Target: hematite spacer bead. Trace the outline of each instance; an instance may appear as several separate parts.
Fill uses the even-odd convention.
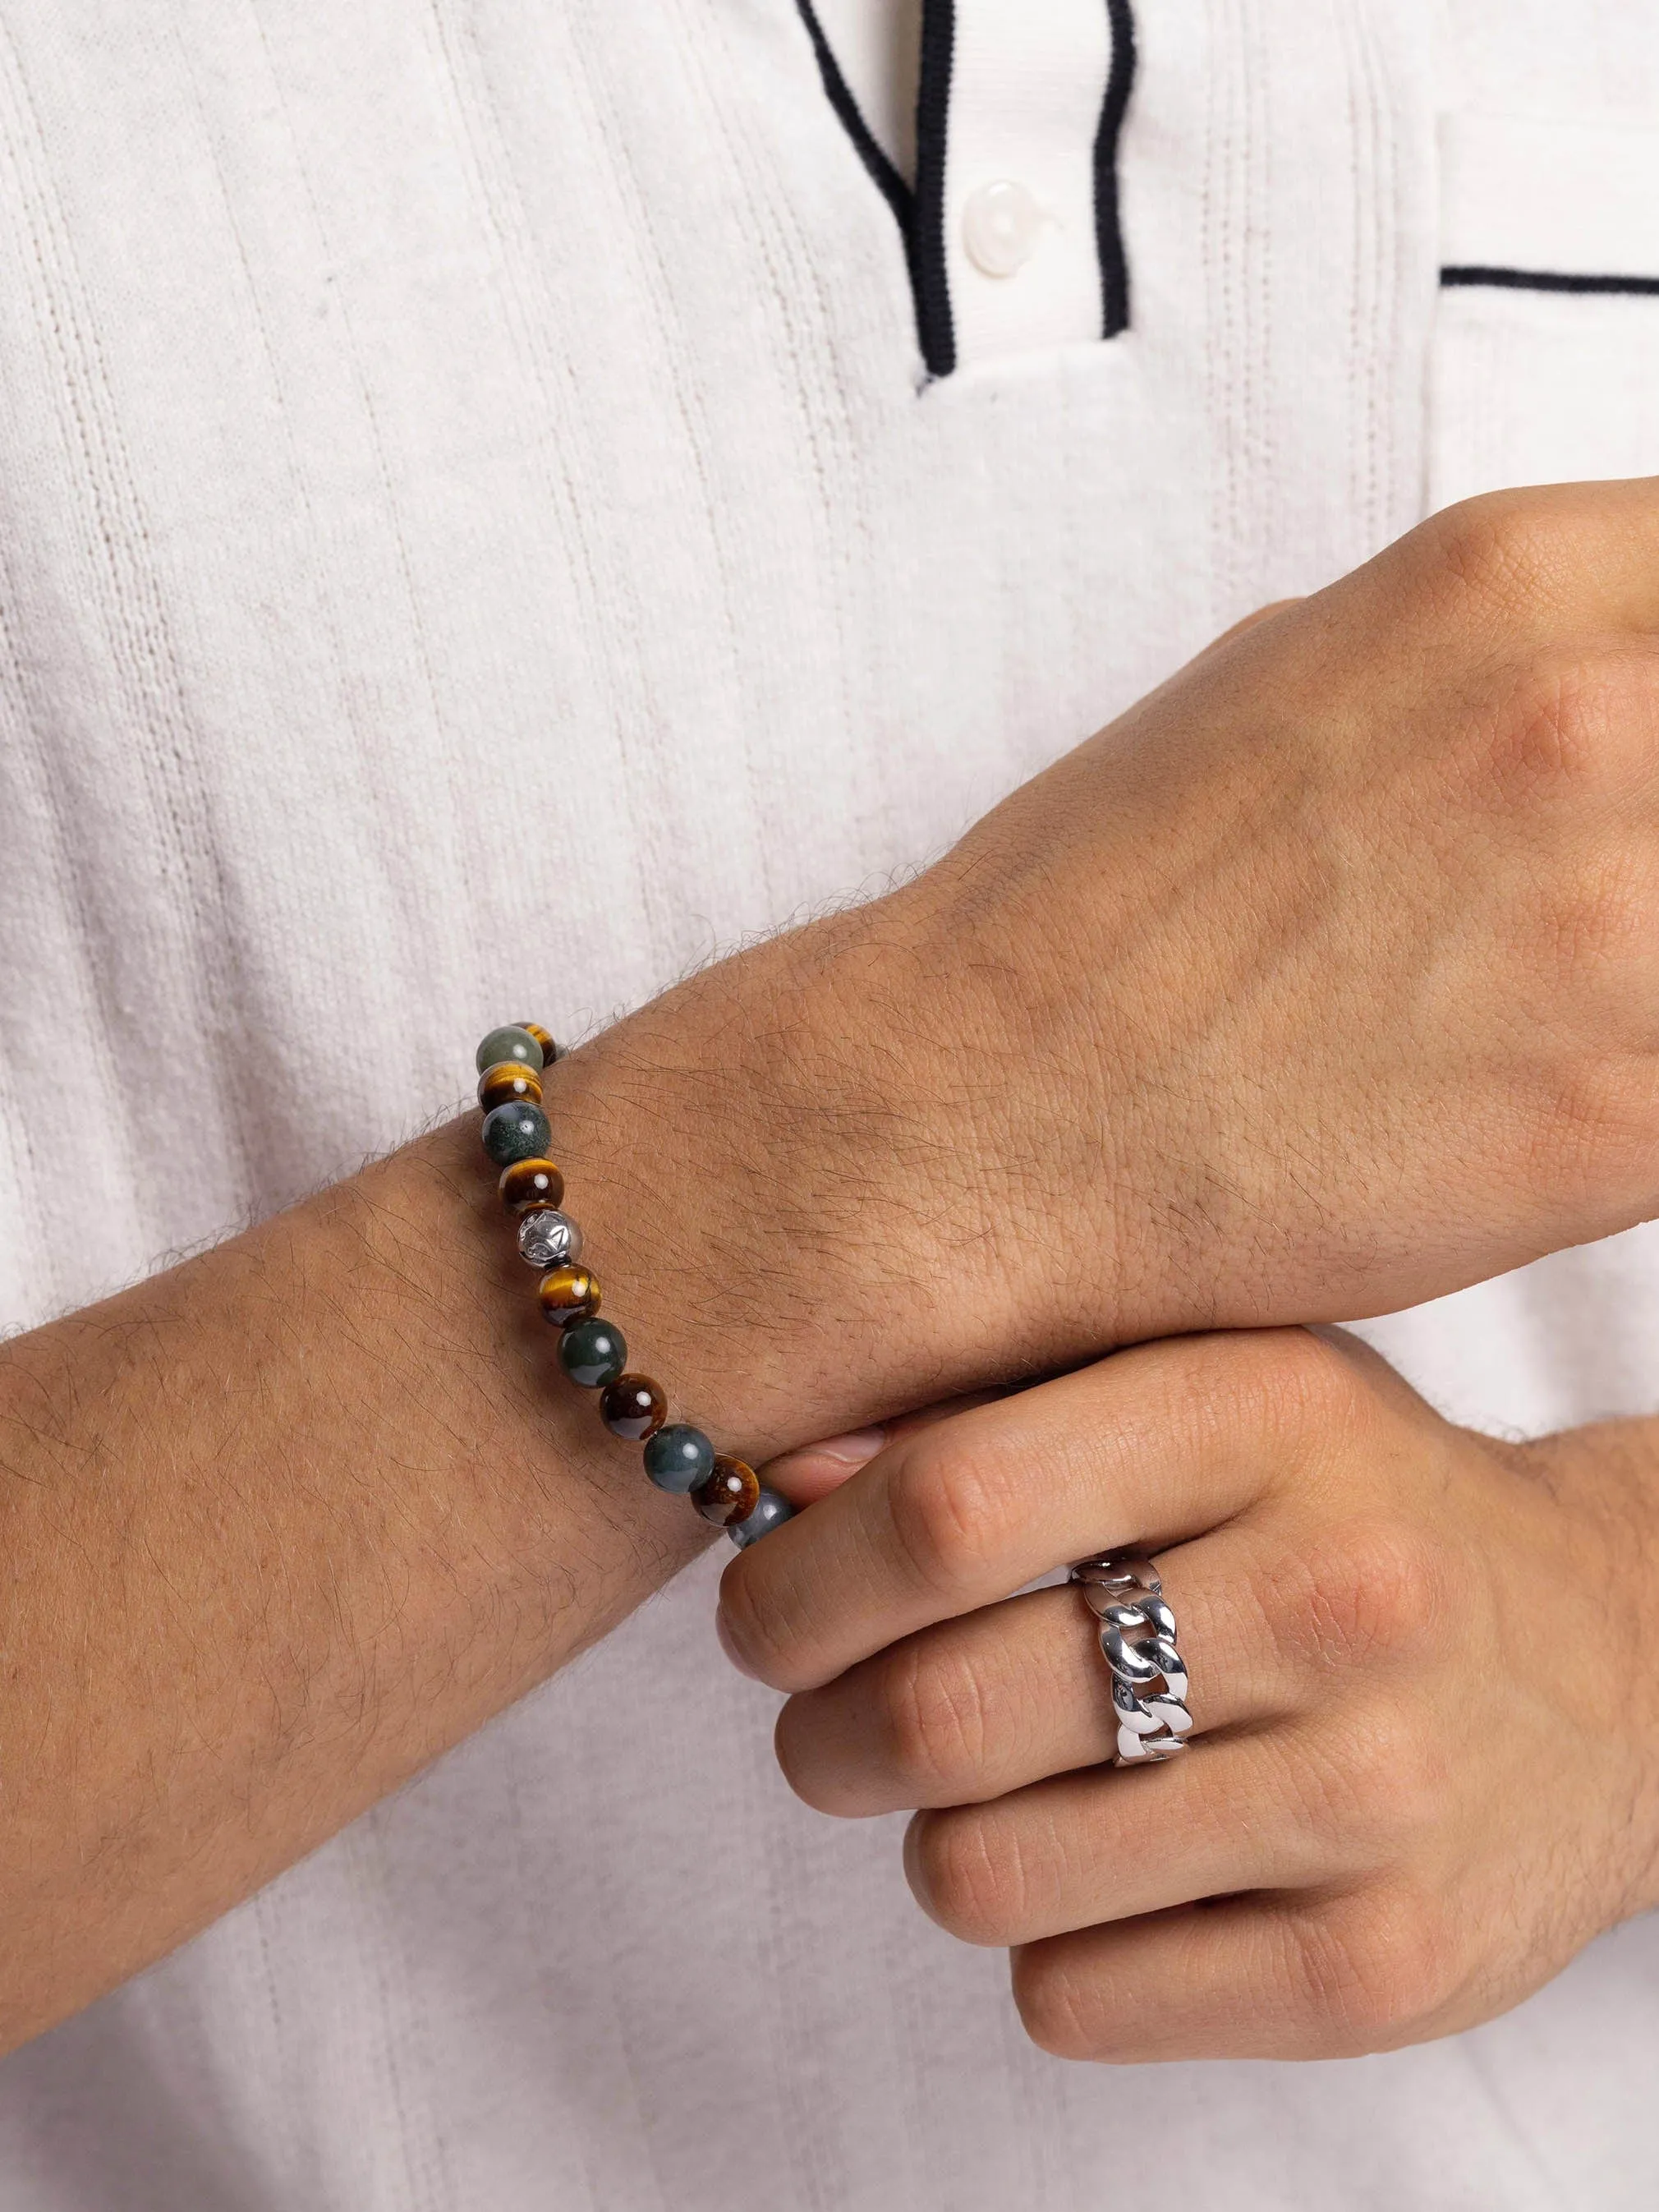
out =
[[[510,1211],[519,1213],[541,1208],[557,1208],[564,1194],[564,1179],[559,1167],[549,1159],[532,1158],[514,1162],[502,1171],[497,1188],[503,1203]]]
[[[753,1469],[740,1460],[723,1455],[716,1457],[711,1472],[690,1492],[691,1501],[702,1518],[723,1528],[748,1518],[758,1504],[762,1486]]]
[[[483,1073],[477,1085],[477,1102],[486,1112],[501,1104],[520,1098],[539,1106],[542,1097],[542,1087],[539,1072],[520,1061],[507,1061],[495,1064]]]
[[[561,1049],[550,1032],[540,1025],[532,1022],[526,1022],[515,1025],[536,1041],[542,1051],[544,1066],[551,1066],[556,1060],[562,1056]]]
[[[600,1309],[601,1291],[598,1279],[587,1268],[568,1265],[556,1267],[545,1275],[538,1286],[538,1297],[543,1316],[549,1322],[562,1327],[592,1316]]]
[[[666,1398],[659,1385],[649,1376],[625,1374],[604,1387],[599,1401],[600,1418],[608,1430],[618,1437],[631,1441],[644,1441],[662,1427],[666,1413]]]
[[[762,1485],[757,1504],[745,1519],[727,1525],[728,1537],[740,1548],[745,1548],[793,1515],[796,1509],[779,1493]]]
[[[617,1379],[625,1370],[627,1356],[626,1340],[614,1326],[598,1318],[574,1322],[565,1329],[558,1344],[558,1356],[568,1374],[581,1387],[598,1389]]]
[[[544,1270],[573,1264],[580,1256],[583,1237],[577,1224],[568,1216],[554,1208],[536,1208],[525,1212],[520,1218],[516,1238],[520,1254],[528,1264]]]
[[[657,1487],[673,1493],[687,1493],[708,1475],[716,1462],[712,1443],[703,1432],[687,1424],[676,1424],[662,1428],[644,1445],[643,1462],[647,1477]]]
[[[539,1072],[546,1057],[537,1036],[529,1027],[511,1024],[491,1030],[479,1043],[474,1057],[477,1073],[482,1076],[489,1068],[505,1061],[519,1061]]]
[[[497,1106],[485,1115],[481,1130],[485,1152],[500,1167],[544,1154],[550,1139],[550,1127],[539,1107],[522,1101]]]

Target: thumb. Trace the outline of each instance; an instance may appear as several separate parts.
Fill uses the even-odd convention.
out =
[[[800,1509],[836,1489],[898,1437],[1006,1395],[1003,1390],[987,1390],[958,1397],[850,1432],[792,1449],[772,1461],[762,1471],[763,1481]]]

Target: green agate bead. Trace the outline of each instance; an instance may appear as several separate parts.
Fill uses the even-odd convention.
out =
[[[687,1493],[713,1471],[715,1456],[713,1444],[705,1434],[690,1425],[676,1424],[661,1428],[644,1446],[643,1459],[647,1477],[659,1488],[675,1493]]]
[[[627,1357],[626,1340],[614,1325],[597,1318],[573,1323],[563,1330],[557,1346],[560,1361],[572,1379],[584,1388],[599,1389],[617,1380],[625,1370]]]
[[[544,1063],[542,1046],[528,1030],[514,1024],[493,1030],[479,1042],[475,1057],[477,1073],[482,1077],[489,1068],[508,1061],[519,1061],[539,1073]]]
[[[516,1101],[501,1103],[485,1115],[482,1126],[483,1144],[488,1155],[498,1166],[506,1167],[520,1160],[544,1156],[550,1143],[550,1124],[538,1106],[526,1102]]]

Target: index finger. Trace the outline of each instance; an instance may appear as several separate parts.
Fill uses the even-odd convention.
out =
[[[1142,1346],[896,1440],[836,1491],[738,1555],[724,1572],[720,1599],[721,1636],[735,1662],[775,1687],[793,1692],[816,1687],[899,1638],[1005,1597],[1064,1562],[1114,1546],[1161,1546],[1204,1533],[1237,1515],[1265,1492],[1307,1432],[1307,1406],[1342,1362],[1339,1352],[1299,1329],[1193,1337]]]

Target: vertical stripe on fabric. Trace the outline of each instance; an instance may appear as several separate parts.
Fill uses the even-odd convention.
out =
[[[957,351],[949,288],[945,229],[951,86],[955,40],[955,0],[925,0],[917,112],[917,134],[912,263],[920,341],[927,368],[934,378],[949,375],[956,367]]]
[[[1105,0],[1111,29],[1111,62],[1094,149],[1096,229],[1101,274],[1103,339],[1111,340],[1130,327],[1130,292],[1127,252],[1122,231],[1118,167],[1119,142],[1133,88],[1136,64],[1135,27],[1131,0]]]
[[[829,43],[811,0],[797,0],[798,9],[812,46],[827,98],[868,172],[892,210],[908,248],[915,200],[910,187],[871,130]]]
[[[797,6],[813,49],[826,95],[866,170],[889,204],[898,227],[916,310],[918,342],[931,373],[939,374],[928,356],[928,341],[921,310],[922,288],[917,275],[916,194],[871,130],[825,34],[811,0],[797,0]]]

